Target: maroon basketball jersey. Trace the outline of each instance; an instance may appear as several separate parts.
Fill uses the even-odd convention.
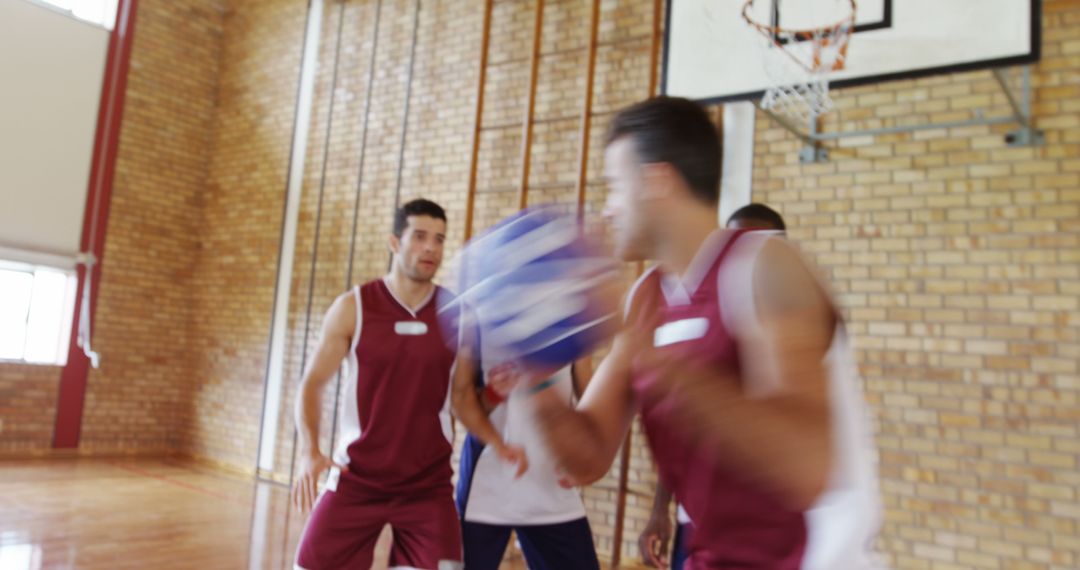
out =
[[[689,441],[678,428],[679,420],[669,397],[648,397],[646,387],[657,380],[654,371],[634,367],[633,387],[645,431],[662,480],[685,508],[694,527],[687,569],[741,569],[798,570],[805,550],[806,530],[803,512],[787,510],[772,494],[741,477],[741,465],[718,456],[717,452]],[[697,254],[682,284],[654,269],[641,278],[630,295],[628,319],[637,326],[657,325],[653,340],[658,350],[719,371],[737,373],[740,369],[738,348],[735,339],[724,326],[718,294],[718,272],[733,244],[743,232],[718,230],[706,241]]]
[[[340,442],[334,454],[335,462],[347,464],[348,472],[340,475],[351,490],[380,495],[406,495],[417,498],[452,493],[451,476],[452,439],[449,409],[451,375],[455,354],[444,340],[437,316],[436,290],[418,310],[413,311],[396,298],[381,278],[353,289],[357,305],[357,323],[349,356],[340,417]]]

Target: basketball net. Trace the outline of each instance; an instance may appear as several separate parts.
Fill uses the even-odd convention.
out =
[[[855,24],[856,0],[843,0],[844,4],[850,2],[850,13],[840,21],[818,28],[797,29],[765,24],[755,19],[752,11],[754,0],[747,0],[742,11],[743,19],[766,39],[766,46],[763,52],[764,68],[772,84],[766,91],[760,103],[761,107],[788,118],[798,125],[805,125],[833,108],[833,102],[829,96],[828,73],[844,69],[847,50]]]

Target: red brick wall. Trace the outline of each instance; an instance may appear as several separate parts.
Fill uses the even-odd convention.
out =
[[[0,455],[44,452],[50,447],[53,433],[60,371],[60,367],[9,363],[0,363]]]

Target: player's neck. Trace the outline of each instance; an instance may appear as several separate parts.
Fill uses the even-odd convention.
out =
[[[389,289],[399,300],[413,310],[419,309],[421,304],[427,300],[435,285],[430,281],[418,281],[410,278],[395,265],[384,279]]]
[[[657,253],[657,260],[664,271],[681,277],[687,272],[694,258],[704,243],[713,232],[718,229],[717,214],[700,208],[680,214],[680,222],[669,226],[666,236],[660,242]]]

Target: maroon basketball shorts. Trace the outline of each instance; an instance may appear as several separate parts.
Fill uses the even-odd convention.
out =
[[[387,497],[365,496],[343,491],[340,484],[337,491],[326,490],[318,501],[305,527],[297,552],[296,567],[305,570],[353,569],[367,570],[371,567],[376,543],[385,524],[390,524],[394,533],[389,566],[423,569],[459,568],[462,558],[461,533],[456,508],[451,496],[418,499],[405,496]]]

